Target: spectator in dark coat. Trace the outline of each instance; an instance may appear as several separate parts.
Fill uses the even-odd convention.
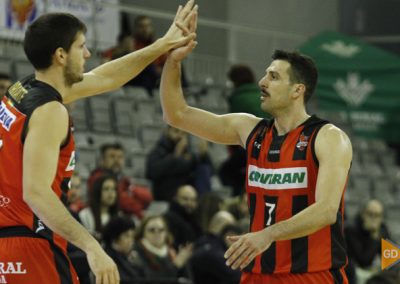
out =
[[[390,238],[388,230],[383,220],[384,214],[383,204],[377,200],[369,200],[366,204],[358,215],[357,215],[353,226],[345,228],[345,233],[349,260],[349,264],[346,268],[346,272],[349,276],[349,283],[353,284],[357,283],[357,278],[362,280],[372,274],[380,268],[381,242],[381,238]]]
[[[121,283],[137,283],[138,279],[143,279],[144,275],[140,266],[140,260],[133,250],[135,228],[135,224],[129,219],[121,217],[118,217],[113,219],[105,226],[103,236],[106,252],[114,261],[117,265],[121,281]]]
[[[346,228],[346,235],[349,257],[353,259],[356,265],[362,268],[369,268],[373,263],[375,258],[380,257],[381,251],[381,238],[389,238],[389,233],[387,228],[383,221],[383,217],[384,211],[382,203],[377,200],[369,200],[356,218],[354,226]]]
[[[169,207],[169,211],[165,213],[164,217],[167,223],[173,238],[174,243],[173,244],[176,250],[183,245],[194,242],[196,238],[201,235],[201,230],[198,224],[197,225],[195,211],[197,209],[198,201],[197,193],[194,187],[190,185],[184,185],[179,187],[174,198]]]
[[[200,238],[196,243],[190,263],[193,274],[195,284],[211,283],[226,284],[237,284],[240,280],[241,272],[237,270],[232,270],[230,267],[226,266],[226,259],[223,257],[228,245],[226,238],[229,235],[237,235],[243,232],[235,225],[235,219],[229,212],[223,211],[218,211],[211,220],[207,234]]]
[[[151,180],[153,185],[153,194],[155,200],[172,201],[178,187],[185,184],[193,184],[198,178],[210,179],[212,176],[204,176],[202,177],[196,176],[198,165],[213,167],[212,166],[207,152],[200,152],[197,157],[190,148],[188,134],[178,129],[168,126],[158,142],[148,155],[146,163],[146,177]]]

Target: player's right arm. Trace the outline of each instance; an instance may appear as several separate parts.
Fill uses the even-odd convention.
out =
[[[29,121],[28,130],[24,145],[23,154],[23,197],[25,202],[29,205],[32,210],[50,229],[81,249],[86,252],[90,266],[96,277],[96,283],[119,283],[119,277],[117,268],[113,261],[105,254],[100,245],[87,231],[81,224],[74,219],[53,191],[51,187],[56,173],[59,155],[60,146],[66,138],[68,131],[68,115],[64,106],[57,102],[50,102],[36,109],[33,113]]]
[[[184,98],[180,80],[181,66],[181,61],[193,50],[197,43],[192,40],[189,44],[174,50],[170,53],[164,67],[161,80],[160,89],[161,103],[163,111],[164,120],[169,124],[175,127],[191,133],[195,135],[216,143],[234,145],[240,145],[245,146],[246,141],[251,131],[261,119],[249,114],[239,113],[223,115],[218,115],[196,108],[188,106]],[[188,32],[195,32],[197,19],[194,17],[190,26]]]

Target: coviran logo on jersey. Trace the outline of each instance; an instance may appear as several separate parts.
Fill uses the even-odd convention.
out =
[[[248,184],[251,186],[260,187],[266,189],[274,190],[278,190],[298,188],[306,188],[308,184],[307,167],[296,167],[288,168],[270,169],[258,168],[257,166],[251,165],[248,168]]]

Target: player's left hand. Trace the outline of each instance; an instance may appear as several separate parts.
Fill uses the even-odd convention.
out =
[[[169,55],[170,58],[177,62],[181,61],[188,56],[197,45],[197,41],[194,40],[196,39],[192,39],[186,44],[172,50]],[[184,36],[190,36],[191,34],[195,34],[197,27],[197,8],[198,10],[197,4],[193,9],[193,14],[190,20],[186,26],[178,22],[176,24],[182,31]]]
[[[166,33],[162,38],[163,41],[166,42],[169,49],[174,49],[179,47],[184,46],[193,41],[196,37],[197,16],[198,6],[194,4],[194,0],[189,0],[184,7],[180,6],[179,7],[174,20],[168,31]]]
[[[224,256],[227,259],[226,264],[233,269],[240,267],[241,270],[245,268],[255,257],[263,252],[268,249],[273,241],[266,230],[262,230],[257,232],[249,233],[239,236],[229,236],[228,239],[234,242],[226,252]]]

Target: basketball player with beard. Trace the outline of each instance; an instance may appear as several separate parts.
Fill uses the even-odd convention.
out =
[[[184,7],[180,6],[173,23],[165,35],[152,45],[100,66],[84,74],[84,64],[91,54],[86,46],[85,38],[86,26],[73,15],[62,13],[45,14],[33,22],[26,31],[24,42],[25,53],[35,69],[35,74],[12,85],[2,100],[0,106],[0,277],[8,283],[80,283],[66,253],[67,240],[81,249],[86,253],[89,265],[96,278],[96,284],[110,284],[119,282],[118,270],[113,261],[105,254],[100,245],[69,213],[65,206],[70,181],[75,165],[74,141],[71,120],[64,105],[82,98],[110,91],[120,87],[139,73],[154,60],[171,49],[179,47],[194,38],[195,34],[183,35],[181,29],[188,24],[193,15],[194,0],[190,0]]]

